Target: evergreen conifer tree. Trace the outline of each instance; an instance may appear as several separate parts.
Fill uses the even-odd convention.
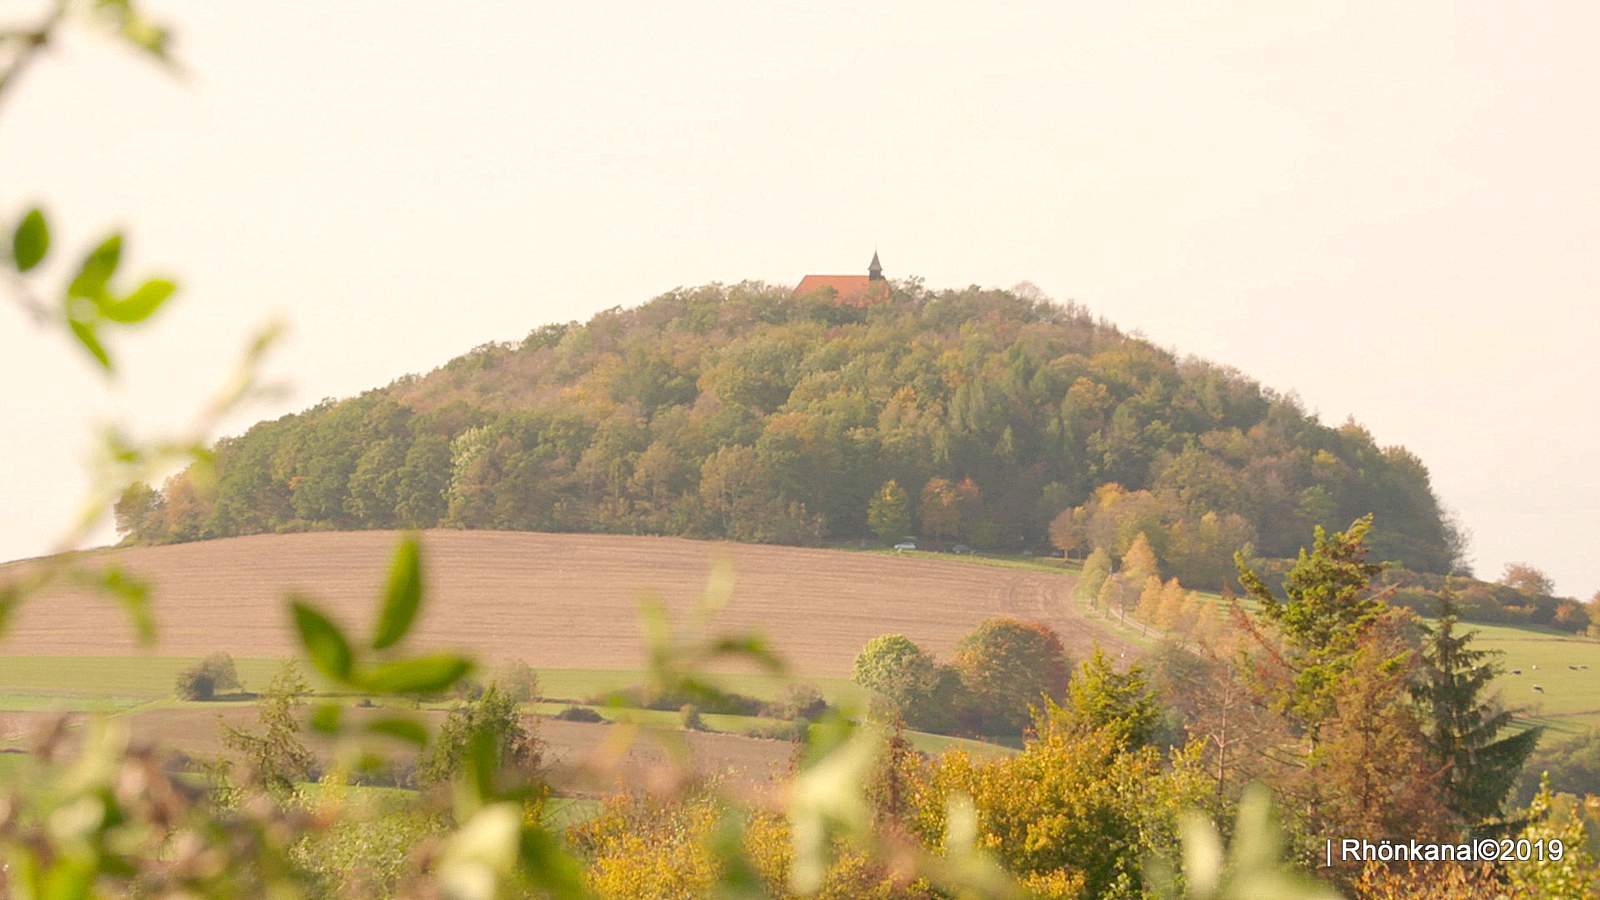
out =
[[[1542,729],[1534,728],[1507,735],[1503,734],[1511,723],[1512,713],[1483,700],[1482,695],[1500,671],[1496,652],[1471,647],[1476,631],[1457,631],[1458,611],[1448,592],[1439,598],[1438,624],[1425,628],[1419,680],[1412,692],[1424,709],[1429,752],[1443,768],[1449,806],[1474,826],[1495,822],[1502,814],[1502,806],[1539,739]]]

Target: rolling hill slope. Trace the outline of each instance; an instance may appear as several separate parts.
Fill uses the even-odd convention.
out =
[[[848,677],[854,656],[868,639],[884,632],[901,632],[942,657],[968,629],[989,616],[1010,615],[1043,621],[1058,630],[1074,659],[1081,659],[1097,640],[1115,652],[1128,649],[1127,642],[1084,614],[1069,598],[1072,574],[830,550],[643,537],[441,530],[426,532],[423,542],[431,593],[415,637],[422,645],[462,647],[491,660],[521,660],[538,667],[636,669],[644,659],[637,609],[640,598],[653,591],[680,622],[694,608],[715,558],[729,558],[736,576],[732,602],[713,620],[720,628],[763,632],[801,675]],[[312,595],[339,620],[359,630],[369,625],[397,533],[368,531],[254,536],[175,545],[98,551],[94,561],[118,565],[153,582],[161,656],[196,656],[220,650],[244,657],[287,656],[296,650],[283,599],[292,590]],[[7,633],[7,649],[12,654],[110,656],[139,652],[131,631],[95,596],[64,589],[25,606]]]
[[[1220,588],[1235,549],[1250,543],[1264,557],[1293,557],[1316,525],[1339,527],[1374,513],[1373,552],[1418,572],[1448,573],[1459,563],[1462,536],[1445,516],[1422,461],[1404,448],[1385,445],[1353,421],[1331,428],[1287,396],[1224,366],[1186,357],[1121,332],[1079,307],[996,290],[930,291],[906,282],[886,302],[860,309],[757,284],[684,289],[580,323],[543,326],[520,341],[484,345],[428,373],[263,423],[216,444],[216,480],[181,473],[160,487],[137,485],[117,505],[118,528],[136,543],[157,544],[256,534],[436,526],[520,531],[667,535],[807,546],[906,535],[1013,552],[1047,545],[1052,520],[1067,509],[1122,508],[1114,523],[1095,516],[1077,541],[1123,553],[1135,532],[1146,532],[1165,570],[1194,587]]]

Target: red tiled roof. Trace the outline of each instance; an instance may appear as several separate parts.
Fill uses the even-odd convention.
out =
[[[838,302],[856,306],[861,306],[887,299],[889,295],[889,283],[885,280],[872,281],[867,275],[806,275],[795,289],[795,294],[802,296],[832,289]]]

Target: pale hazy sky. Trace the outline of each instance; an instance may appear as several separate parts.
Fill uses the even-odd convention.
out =
[[[190,77],[178,83],[96,38],[73,39],[29,75],[0,115],[0,205],[8,217],[42,197],[74,251],[109,224],[129,225],[134,269],[170,268],[186,288],[154,328],[116,343],[127,377],[110,392],[80,356],[0,303],[0,560],[42,551],[69,516],[93,419],[176,426],[198,405],[256,323],[280,314],[293,329],[271,368],[296,390],[250,420],[423,372],[483,341],[518,339],[535,326],[640,303],[673,286],[863,270],[875,245],[890,277],[921,275],[931,287],[1033,282],[1164,345],[1230,364],[1302,400],[1333,424],[1353,413],[1382,442],[1408,445],[1430,465],[1437,490],[1471,530],[1480,575],[1525,558],[1552,572],[1561,591],[1586,597],[1600,586],[1600,433],[1593,390],[1600,381],[1600,115],[1599,7],[1583,3],[1321,4],[950,4],[700,3],[173,2],[151,4],[173,20]]]

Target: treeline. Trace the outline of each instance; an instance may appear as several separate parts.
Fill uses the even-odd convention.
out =
[[[519,344],[487,344],[428,374],[256,426],[216,446],[214,485],[187,471],[157,490],[136,487],[118,507],[118,524],[134,541],[167,542],[263,532],[413,526],[672,534],[791,544],[860,539],[873,533],[868,510],[890,483],[906,497],[903,523],[909,531],[992,548],[1043,547],[1057,514],[1087,505],[1087,528],[1116,484],[1121,502],[1160,525],[1159,552],[1200,557],[1217,571],[1240,542],[1266,557],[1291,555],[1307,529],[1376,513],[1372,544],[1381,557],[1420,571],[1447,572],[1460,561],[1460,539],[1440,509],[1422,462],[1401,447],[1381,447],[1355,423],[1328,428],[1294,402],[1229,369],[1169,352],[1093,319],[1083,308],[979,289],[935,293],[901,283],[891,304],[858,310],[756,284],[674,291],[633,310],[612,309],[589,322],[539,327]],[[1227,554],[1192,549],[1209,541]]]

